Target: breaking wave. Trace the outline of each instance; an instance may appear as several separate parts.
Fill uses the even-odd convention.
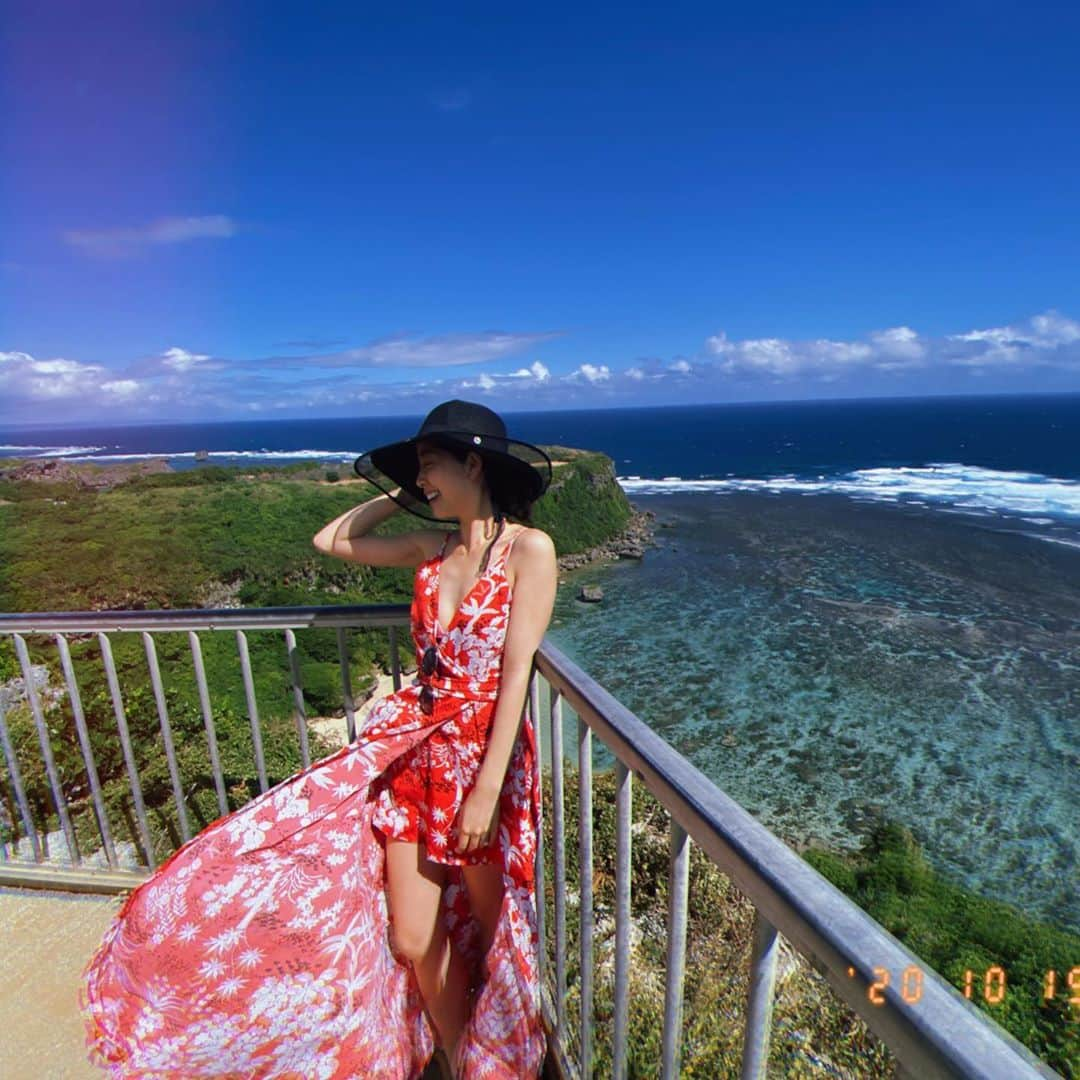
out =
[[[673,476],[650,480],[636,476],[618,477],[619,483],[627,494],[767,492],[782,494],[839,494],[858,499],[895,503],[904,502],[975,514],[1016,516],[1035,524],[1080,521],[1080,482],[1033,473],[996,470],[957,463],[944,463],[919,466],[870,468],[832,475],[804,476],[791,475],[762,478],[687,479]]]

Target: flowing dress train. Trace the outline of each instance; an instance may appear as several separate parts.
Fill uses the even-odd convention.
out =
[[[411,971],[390,949],[384,875],[385,841],[398,813],[389,777],[434,766],[439,806],[423,805],[427,856],[449,866],[442,913],[453,939],[476,969],[479,989],[461,1044],[460,1060],[464,1077],[518,1079],[538,1075],[546,1047],[540,1015],[534,865],[540,816],[534,721],[526,710],[500,796],[497,850],[503,866],[503,901],[493,945],[481,964],[460,866],[448,843],[454,828],[446,807],[459,807],[477,772],[497,697],[511,592],[505,569],[511,541],[474,583],[446,629],[438,624],[438,580],[444,551],[417,567],[410,620],[418,663],[427,644],[438,643],[440,667],[427,681],[435,691],[434,711],[426,715],[419,706],[420,678],[375,704],[355,741],[282,782],[210,825],[176,851],[128,896],[83,972],[79,995],[90,1059],[116,1077],[160,1080],[187,1077],[410,1080],[422,1072],[434,1049],[434,1033]]]

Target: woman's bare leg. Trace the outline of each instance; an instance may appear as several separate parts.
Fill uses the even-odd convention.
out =
[[[471,910],[480,927],[480,946],[482,955],[486,955],[493,941],[503,900],[503,869],[501,864],[494,863],[462,867]]]
[[[445,867],[427,860],[416,843],[387,841],[386,849],[387,897],[391,923],[391,936],[394,953],[412,964],[427,1008],[436,1029],[437,1036],[451,1061],[468,1016],[467,974],[465,966],[456,949],[452,948],[441,917],[441,896],[446,874]]]

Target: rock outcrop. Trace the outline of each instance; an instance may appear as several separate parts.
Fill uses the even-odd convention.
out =
[[[26,460],[12,467],[0,470],[0,479],[72,485],[80,489],[93,490],[108,490],[135,477],[160,473],[170,473],[174,471],[163,457],[122,464],[115,464],[104,467],[88,463],[76,463],[60,458]]]
[[[573,570],[592,563],[616,561],[623,558],[642,558],[647,547],[655,547],[654,528],[655,514],[650,510],[642,511],[635,509],[626,527],[622,533],[588,550],[560,556],[558,560],[559,571]]]

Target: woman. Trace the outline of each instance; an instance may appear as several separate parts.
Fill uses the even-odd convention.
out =
[[[416,1078],[439,1046],[458,1077],[535,1077],[545,1054],[540,1016],[533,870],[539,815],[533,722],[524,712],[532,659],[550,620],[556,585],[555,552],[548,534],[520,523],[550,481],[551,463],[540,449],[507,437],[500,417],[483,406],[452,400],[432,409],[416,436],[358,457],[355,469],[381,487],[379,472],[398,486],[332,520],[313,540],[324,553],[370,565],[416,566],[411,621],[419,667],[417,681],[375,704],[357,740],[210,825],[176,852],[129,896],[87,969],[82,1000],[92,1058],[117,1076],[346,1077]],[[428,520],[457,520],[455,531],[425,529],[383,538],[369,533],[400,506]]]

